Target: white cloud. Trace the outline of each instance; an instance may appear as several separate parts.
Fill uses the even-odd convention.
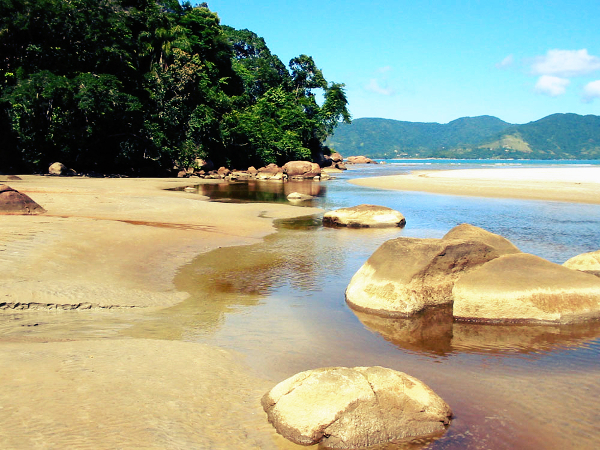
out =
[[[377,72],[382,73],[384,73],[392,71],[392,67],[388,65],[389,66],[380,67],[382,68],[377,69]]]
[[[566,87],[570,84],[570,80],[563,78],[547,75],[542,75],[538,80],[535,86],[535,90],[539,93],[545,94],[554,97],[564,94],[566,91]]]
[[[564,50],[554,49],[548,51],[546,55],[534,58],[531,68],[533,74],[538,75],[552,75],[560,77],[569,77],[589,74],[600,69],[600,58],[589,54],[587,49],[575,50]]]
[[[591,102],[596,98],[600,98],[600,80],[596,80],[587,84],[584,88],[583,93],[583,100],[586,102]]]
[[[510,67],[514,64],[514,56],[511,54],[506,57],[499,63],[496,64],[496,67],[500,69],[504,69]]]
[[[395,94],[395,90],[387,86],[387,82],[384,82],[384,86],[380,86],[378,79],[370,79],[369,84],[365,86],[365,90],[372,92],[387,96],[392,96]]]

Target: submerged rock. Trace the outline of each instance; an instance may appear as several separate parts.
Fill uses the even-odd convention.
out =
[[[323,219],[324,225],[333,226],[342,226],[358,228],[404,227],[406,222],[405,217],[399,212],[387,207],[374,205],[366,205],[364,204],[353,207],[343,208],[325,213]]]
[[[450,407],[424,383],[404,373],[381,367],[358,367],[352,368],[338,367],[311,370],[297,374],[277,385],[261,399],[269,420],[280,434],[293,442],[303,445],[321,444],[328,448],[355,449],[398,440],[419,438],[442,435],[449,423],[452,413]]]
[[[297,192],[293,192],[287,195],[287,199],[290,201],[305,201],[313,199],[313,196],[310,195]]]
[[[23,215],[30,215],[41,214],[46,212],[40,205],[33,201],[30,197],[15,190],[6,185],[0,185],[0,214]]]
[[[453,315],[462,320],[514,322],[525,321],[565,323],[600,316],[600,281],[597,277],[555,264],[536,256],[522,253],[502,256],[463,276],[456,282],[452,294],[454,298]]]

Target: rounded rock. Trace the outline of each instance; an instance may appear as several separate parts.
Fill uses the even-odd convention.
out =
[[[63,164],[59,162],[52,163],[49,167],[48,173],[51,175],[63,176],[68,174],[69,172],[68,168]]]
[[[324,225],[331,226],[342,226],[356,228],[372,228],[395,227],[403,227],[406,223],[406,219],[400,212],[384,206],[370,205],[365,204],[347,208],[343,208],[325,213],[323,219]]]
[[[286,163],[283,167],[283,171],[288,177],[292,178],[313,178],[318,176],[322,173],[319,164],[306,161],[291,161]]]
[[[321,443],[328,448],[350,449],[361,448],[392,441],[437,436],[443,434],[452,416],[451,408],[424,383],[404,373],[381,367],[357,367],[353,368],[338,367],[309,370],[293,376],[277,385],[261,399],[269,420],[280,434],[295,443],[302,445],[310,445]]]
[[[455,284],[453,291],[454,302],[453,311],[454,317],[460,320],[492,322],[528,322],[567,323],[600,316],[600,279],[593,275],[566,268],[530,254],[521,253],[502,256],[461,277]]]
[[[409,317],[431,306],[449,304],[453,302],[452,293],[454,283],[462,274],[500,256],[498,250],[482,242],[475,241],[407,238],[397,238],[385,242],[377,249],[352,278],[346,290],[346,301],[353,308],[357,310],[389,317]]]

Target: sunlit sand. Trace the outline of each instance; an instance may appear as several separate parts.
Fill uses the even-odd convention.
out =
[[[432,171],[417,171],[410,174],[357,179],[350,182],[360,185],[383,189],[418,191],[441,194],[524,199],[574,202],[600,204],[600,167],[575,167],[573,168],[517,168],[495,169],[471,169]]]

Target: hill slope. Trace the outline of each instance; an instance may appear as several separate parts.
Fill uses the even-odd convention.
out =
[[[355,120],[351,125],[341,125],[327,141],[329,146],[345,155],[355,155],[360,154],[373,158],[415,157],[472,158],[562,159],[600,159],[600,116],[569,114],[555,114],[524,125],[513,125],[491,116],[468,117],[457,119],[447,124],[407,122],[387,119],[367,118]]]

